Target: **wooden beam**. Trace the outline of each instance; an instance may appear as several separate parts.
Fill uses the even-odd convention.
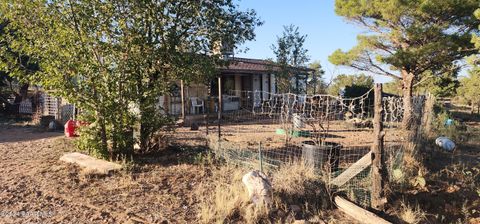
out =
[[[338,186],[338,187],[343,185],[362,171],[371,165],[372,160],[371,159],[371,152],[370,152],[365,155],[359,160],[353,164],[346,170],[343,172],[338,176],[331,181],[331,185],[333,185]]]
[[[390,224],[392,223],[385,220],[371,212],[364,209],[345,199],[339,196],[334,197],[334,201],[338,208],[343,212],[361,223],[368,224]]]
[[[180,83],[181,91],[181,116],[184,122],[185,122],[185,98],[184,94],[185,96],[184,87],[184,82],[182,79]]]
[[[383,190],[384,185],[385,173],[385,162],[383,157],[384,147],[384,136],[382,118],[383,109],[382,104],[382,84],[376,84],[374,88],[374,112],[373,127],[374,129],[373,134],[372,155],[372,179],[371,202],[371,208],[381,211],[384,209],[384,205],[386,201]]]

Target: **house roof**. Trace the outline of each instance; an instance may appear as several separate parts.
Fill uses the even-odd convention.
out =
[[[265,73],[278,71],[281,68],[273,62],[268,60],[259,59],[241,58],[235,57],[230,59],[230,64],[224,68],[220,68],[220,72],[227,73],[231,72],[234,73]],[[294,69],[301,73],[311,72],[315,70],[304,67],[298,67]]]

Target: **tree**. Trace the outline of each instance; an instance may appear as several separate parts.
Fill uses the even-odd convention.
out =
[[[336,13],[366,29],[368,33],[357,37],[359,44],[348,51],[337,50],[328,58],[333,64],[348,66],[374,74],[390,77],[401,81],[404,104],[404,117],[403,124],[405,128],[410,129],[412,124],[412,91],[415,84],[432,77],[424,74],[429,70],[433,76],[439,76],[455,67],[455,62],[473,53],[473,45],[470,41],[472,33],[477,32],[479,22],[474,18],[473,13],[480,3],[480,0],[425,0],[413,1],[391,0],[386,1],[382,0],[363,1],[359,0],[336,0],[335,9]]]
[[[14,103],[19,103],[27,98],[29,86],[29,81],[25,78],[21,77],[27,77],[32,74],[38,71],[38,64],[32,62],[29,56],[20,54],[17,52],[13,51],[8,41],[0,41],[0,48],[3,49],[2,53],[0,56],[0,87],[5,86],[7,90],[8,94],[12,94],[15,96]],[[2,18],[0,24],[0,36],[4,37],[8,35],[13,38],[16,36],[14,30],[8,30],[7,27],[9,23],[6,19]],[[19,84],[19,88],[14,90],[13,86],[13,82]],[[5,32],[11,32],[8,34]]]
[[[326,73],[325,72],[322,68],[320,61],[315,61],[309,64],[309,68],[313,70],[313,71],[309,80],[308,79],[307,91],[310,89],[309,93],[312,94],[321,94],[326,92],[326,84],[322,76]],[[311,86],[309,89],[308,86]]]
[[[104,156],[107,151],[111,158],[113,153],[131,149],[131,132],[136,129],[135,123],[139,123],[139,142],[141,150],[146,151],[153,145],[151,141],[153,135],[168,122],[169,118],[160,112],[162,106],[157,104],[159,95],[168,95],[171,87],[178,79],[187,82],[207,79],[214,76],[217,65],[225,64],[217,55],[213,55],[214,44],[220,41],[235,46],[255,37],[253,29],[261,23],[253,10],[242,11],[230,0],[216,1],[158,0],[140,1],[116,0],[97,1],[91,0],[63,0],[49,1],[9,0],[1,3],[1,11],[9,20],[18,37],[14,39],[8,36],[1,38],[11,44],[15,51],[27,54],[40,65],[41,71],[28,78],[33,82],[37,83],[74,103],[84,111],[84,118],[91,123],[86,130],[85,146],[98,149]]]
[[[478,66],[474,66],[470,71],[469,69],[469,76],[465,77],[460,80],[460,86],[458,89],[458,95],[460,99],[460,100],[469,105],[470,105],[472,115],[474,112],[475,106],[478,108],[477,113],[479,113],[480,115],[480,91],[479,93],[480,87],[480,69]]]
[[[327,90],[328,94],[337,96],[340,95],[344,95],[346,87],[357,87],[362,90],[361,92],[366,89],[367,91],[373,87],[374,81],[372,77],[364,74],[352,75],[350,75],[340,74],[333,79]],[[360,95],[356,94],[353,95],[357,95],[359,96],[364,94],[360,93]],[[350,90],[350,92],[355,92],[352,90]]]
[[[450,97],[455,95],[458,87],[459,87],[459,82],[457,77],[458,73],[458,69],[452,69],[452,71],[446,72],[442,74],[434,75],[429,70],[423,74],[430,77],[422,80],[425,80],[420,83],[416,83],[413,88],[412,92],[416,94],[422,94],[429,93],[437,97]],[[401,80],[394,80],[389,82],[388,82],[383,85],[383,91],[390,94],[398,95],[402,94],[401,84]]]
[[[429,93],[437,97],[449,97],[454,96],[459,85],[459,82],[457,78],[459,68],[456,69],[452,69],[451,71],[436,75],[433,75],[431,71],[427,71],[424,75],[426,76],[430,75],[432,77],[424,80],[426,81],[422,83],[418,83],[414,87],[413,92],[421,94]]]
[[[457,94],[461,101],[470,105],[472,115],[475,109],[475,104],[477,107],[477,113],[480,114],[480,95],[479,91],[480,87],[480,69],[479,62],[480,62],[478,54],[468,58],[467,62],[473,67],[468,71],[468,77],[465,77],[460,80],[460,86],[458,89]],[[473,34],[472,39],[472,43],[474,43],[477,50],[480,49],[480,38],[477,34]],[[480,19],[480,9],[475,10],[475,15],[477,19]]]
[[[301,77],[298,71],[298,67],[303,67],[309,59],[308,50],[303,47],[307,35],[300,35],[299,28],[293,25],[288,26],[284,26],[284,30],[281,37],[277,37],[277,41],[276,45],[272,45],[271,48],[276,56],[276,63],[280,69],[277,72],[278,76],[277,83],[280,92],[291,92],[298,93],[303,92],[299,83],[301,78],[307,79],[305,77]]]

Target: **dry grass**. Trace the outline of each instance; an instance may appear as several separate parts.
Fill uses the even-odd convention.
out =
[[[419,208],[419,206],[417,206],[413,207],[403,202],[402,203],[400,209],[400,211],[398,211],[398,215],[401,219],[407,223],[411,224],[415,224],[420,223],[426,219],[426,213]]]
[[[249,201],[248,193],[241,180],[243,175],[247,170],[231,166],[223,166],[213,172],[214,179],[208,186],[204,186],[196,193],[201,200],[200,204],[199,219],[204,223],[223,223],[227,222],[256,223],[289,223],[297,219],[304,219],[311,218],[321,220],[321,211],[330,206],[330,198],[323,184],[321,184],[320,177],[314,171],[313,167],[304,164],[300,162],[293,162],[272,173],[271,172],[273,192],[273,203],[267,206],[263,204],[255,205]],[[207,189],[213,189],[210,193]]]
[[[232,222],[242,220],[248,223],[254,223],[255,221],[268,214],[268,209],[264,206],[252,206],[249,201],[248,194],[242,182],[242,177],[245,172],[245,170],[230,166],[224,166],[219,169],[214,171],[213,175],[214,177],[213,181],[207,187],[212,187],[214,192],[206,192],[206,188],[196,193],[201,198],[200,207],[199,218],[202,223],[217,223]]]
[[[313,181],[318,180],[320,176],[315,173],[314,167],[307,164],[301,161],[292,161],[280,167],[273,175],[273,186],[276,191],[281,191],[290,194],[303,194],[305,191],[305,187],[304,183],[308,181]]]

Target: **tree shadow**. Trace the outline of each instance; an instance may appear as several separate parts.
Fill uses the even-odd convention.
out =
[[[32,141],[42,139],[62,136],[64,134],[61,132],[48,132],[37,127],[33,126],[17,124],[0,124],[0,143],[10,143],[15,142]]]
[[[196,164],[201,156],[203,156],[208,150],[207,146],[198,146],[184,145],[174,144],[176,145],[171,145],[162,150],[157,151],[145,154],[137,155],[133,155],[133,159],[136,165],[145,166],[151,165],[162,166],[168,166],[186,164]]]

